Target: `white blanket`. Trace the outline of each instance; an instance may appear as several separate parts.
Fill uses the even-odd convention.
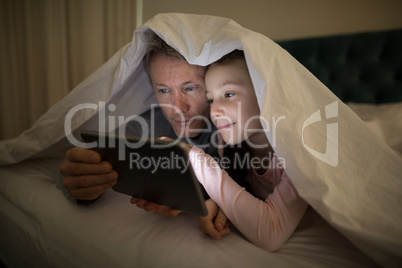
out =
[[[20,162],[25,159],[43,157],[63,157],[64,150],[70,146],[65,134],[65,124],[71,122],[73,133],[76,137],[80,129],[109,129],[109,122],[99,121],[99,115],[108,120],[112,116],[130,116],[144,112],[155,100],[151,86],[141,64],[147,46],[146,37],[148,32],[152,30],[183,55],[191,64],[208,65],[234,49],[241,49],[245,51],[248,66],[262,113],[267,120],[267,136],[277,154],[285,159],[287,172],[301,196],[332,225],[369,256],[382,265],[390,266],[402,260],[402,203],[400,198],[402,190],[402,160],[357,117],[350,109],[298,62],[269,38],[241,27],[232,20],[217,17],[183,14],[159,14],[134,32],[132,41],[118,52],[107,62],[38,120],[33,127],[16,139],[1,144],[0,159],[2,165]],[[77,105],[90,103],[95,106],[72,113],[72,109]],[[109,104],[115,104],[118,109],[111,111]]]
[[[284,246],[274,253],[268,252],[250,243],[234,229],[222,240],[215,240],[201,233],[197,216],[183,213],[174,219],[146,212],[129,203],[130,197],[111,190],[107,191],[98,202],[89,207],[77,205],[67,200],[52,179],[60,164],[61,159],[41,159],[28,161],[7,167],[0,167],[1,178],[7,178],[0,181],[0,216],[1,220],[0,239],[0,258],[7,267],[55,267],[59,268],[118,267],[201,267],[265,267],[269,266],[286,268],[291,267],[341,267],[376,267],[372,261],[320,218],[312,210],[306,218],[307,227],[296,232]]]

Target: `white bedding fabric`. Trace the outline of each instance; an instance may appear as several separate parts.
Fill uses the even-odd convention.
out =
[[[130,116],[144,112],[155,99],[149,81],[140,64],[147,45],[145,37],[150,30],[154,31],[180,52],[191,64],[207,65],[234,49],[243,49],[263,115],[266,119],[287,117],[278,123],[277,129],[266,133],[277,154],[286,159],[286,171],[301,196],[333,226],[375,261],[384,266],[393,266],[402,260],[402,202],[400,198],[402,190],[402,159],[374,133],[344,104],[329,90],[291,56],[267,37],[243,28],[231,20],[217,17],[186,14],[159,14],[135,31],[132,42],[123,48],[61,101],[53,107],[29,130],[16,139],[0,144],[0,164],[7,165],[41,157],[62,157],[69,144],[65,137],[64,124],[71,108],[83,103],[91,103],[102,106],[100,110],[82,109],[72,119],[72,128],[75,134],[82,129],[109,129],[107,124],[99,126],[98,115],[105,113],[105,119],[112,115]],[[188,228],[196,228],[187,215],[171,221],[163,220],[136,210],[119,196],[111,192],[91,208],[77,208],[66,201],[61,201],[61,194],[49,180],[59,178],[55,173],[45,176],[23,178],[20,174],[29,164],[3,169],[1,175],[2,193],[15,183],[15,193],[3,194],[8,200],[22,191],[28,196],[34,195],[33,190],[37,186],[42,195],[49,195],[57,201],[39,198],[26,201],[16,200],[18,208],[22,210],[20,216],[33,221],[32,232],[47,233],[36,242],[41,252],[49,251],[49,261],[59,257],[52,246],[63,247],[63,238],[67,237],[65,247],[79,254],[91,254],[100,259],[106,258],[105,246],[127,248],[123,242],[130,233],[138,230],[119,229],[120,221],[127,222],[126,217],[132,219],[130,225],[143,225],[149,217],[154,223],[150,229],[163,223],[164,228],[184,222],[180,236],[188,235],[192,239],[178,239],[162,240],[161,244],[172,243],[168,248],[172,248],[178,243],[186,244],[180,252],[170,251],[168,259],[184,258],[197,261],[198,252],[192,251],[191,258],[182,253],[190,250],[189,241],[204,239],[200,234],[184,232]],[[318,148],[325,143],[327,134],[325,124],[310,124],[308,131],[302,132],[304,121],[320,109],[323,117],[328,116],[331,123],[337,122],[339,131],[337,140],[331,131],[328,141],[330,145],[337,145],[338,150],[329,151],[331,158],[336,157],[337,165],[332,166],[318,159],[309,152],[302,141],[308,141],[309,148]],[[205,247],[199,256],[209,256],[213,250],[223,253],[220,258],[231,258],[237,265],[243,262],[234,256],[245,250],[235,249],[239,239],[232,236],[233,241],[225,245],[207,240],[212,246]],[[138,258],[150,250],[163,248],[159,243],[158,231],[149,233],[156,238],[129,247]],[[62,216],[72,213],[72,217],[35,217],[46,211],[41,207],[56,206],[55,211]],[[250,259],[268,258],[271,254],[253,248]],[[94,247],[93,253],[78,251],[82,247]],[[111,103],[118,107],[114,112],[104,108]],[[49,189],[39,187],[44,181],[48,179]],[[25,208],[34,205],[34,201],[41,202],[32,210]],[[323,110],[329,104],[335,105],[336,109]],[[63,232],[58,236],[51,224],[59,229]],[[304,243],[299,246],[307,248],[316,246]],[[129,253],[120,251],[113,251],[118,256]],[[87,227],[95,224],[100,225],[99,229]],[[85,255],[76,262],[85,263]],[[147,261],[161,261],[156,257],[151,260],[146,256]],[[310,262],[320,257],[311,255]],[[86,239],[96,239],[96,243],[90,243]],[[98,234],[85,236],[88,231]],[[168,235],[179,236],[175,231]],[[144,236],[146,232],[142,231],[138,236]],[[319,250],[328,250],[320,245]],[[116,236],[122,239],[108,239]],[[326,252],[324,258],[330,258]],[[107,102],[103,107],[100,102]],[[80,233],[83,226],[85,233]],[[283,250],[290,250],[286,245]]]
[[[53,177],[60,164],[60,160],[32,160],[9,167],[0,167],[2,178],[7,178],[0,180],[0,212],[2,224],[0,231],[0,258],[7,267],[226,267],[304,267],[376,267],[372,261],[312,211],[306,222],[310,227],[296,232],[288,242],[278,251],[274,253],[267,252],[255,246],[246,240],[234,230],[222,240],[214,240],[206,236],[200,231],[198,219],[191,215],[181,215],[173,219],[145,212],[129,203],[129,197],[110,190],[95,204],[89,207],[78,206],[68,201],[54,182]]]
[[[366,104],[348,103],[348,107],[360,117],[368,127],[372,131],[402,158],[402,103],[390,103],[378,105],[370,104]]]

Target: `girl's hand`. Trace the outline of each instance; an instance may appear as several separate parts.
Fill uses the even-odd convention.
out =
[[[230,223],[224,213],[212,199],[208,199],[205,203],[208,210],[208,215],[204,217],[199,217],[202,232],[208,235],[213,238],[220,240],[227,234],[230,232]]]

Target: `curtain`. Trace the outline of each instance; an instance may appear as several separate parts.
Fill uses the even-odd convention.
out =
[[[136,24],[136,0],[0,0],[0,140],[17,136],[32,125],[39,117],[115,53],[119,49],[130,41]]]

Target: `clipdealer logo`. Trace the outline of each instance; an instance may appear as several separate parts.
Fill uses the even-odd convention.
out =
[[[324,153],[315,150],[306,144],[304,134],[305,128],[315,123],[332,118],[338,117],[338,100],[325,106],[325,119],[322,119],[321,113],[320,109],[316,111],[307,118],[303,124],[302,129],[302,141],[304,146],[308,152],[318,159],[327,164],[334,167],[338,166],[338,123],[326,123],[326,148]]]
[[[72,117],[80,110],[91,109],[96,111],[99,110],[99,132],[107,132],[104,123],[107,118],[109,123],[108,131],[112,131],[117,126],[124,126],[124,128],[119,127],[118,136],[125,137],[125,124],[131,120],[137,121],[141,126],[144,138],[138,142],[132,143],[127,140],[116,145],[113,139],[108,141],[110,145],[119,147],[119,160],[125,160],[125,147],[138,148],[145,144],[146,138],[150,134],[151,138],[156,138],[152,131],[153,127],[149,125],[141,116],[131,116],[127,117],[121,116],[106,116],[106,110],[114,111],[116,107],[114,104],[109,104],[106,109],[104,102],[100,102],[99,105],[88,103],[78,105],[72,108],[68,113],[65,119],[65,134],[70,143],[76,146],[84,148],[90,148],[98,146],[102,148],[105,146],[105,140],[99,140],[99,143],[95,142],[87,143],[77,140],[72,133]],[[329,165],[334,167],[338,166],[338,123],[326,123],[326,144],[324,153],[318,151],[312,148],[306,143],[305,136],[305,130],[312,125],[321,121],[338,117],[338,100],[325,106],[325,118],[322,118],[320,109],[311,114],[304,122],[302,128],[302,143],[306,150],[312,155],[321,161]],[[282,120],[286,119],[286,116],[272,117],[272,130],[269,121],[264,117],[258,116],[264,126],[263,132],[272,132],[273,141],[271,145],[274,149],[276,146],[276,131],[278,123]],[[175,142],[179,142],[188,133],[182,133]],[[206,117],[207,129],[211,129],[210,122]],[[244,136],[248,138],[248,127],[244,131]],[[240,131],[235,133],[230,133],[230,136],[239,135]],[[155,149],[161,145],[152,144]],[[213,144],[219,148],[220,144]],[[247,144],[252,147],[256,144]],[[150,121],[154,123],[154,117]],[[249,122],[244,123],[247,127]],[[156,107],[158,105],[153,105],[152,108]],[[257,118],[251,118],[252,121]],[[217,132],[211,135],[217,135]],[[166,144],[161,147],[166,147]],[[105,109],[100,108],[105,107]]]

